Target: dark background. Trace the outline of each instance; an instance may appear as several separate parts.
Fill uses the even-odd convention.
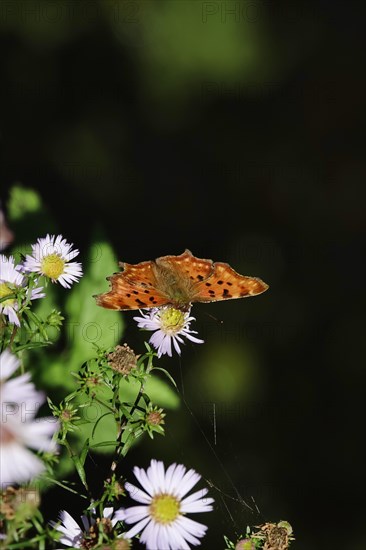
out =
[[[282,2],[118,1],[4,1],[0,1],[1,186],[3,202],[15,181],[39,191],[63,234],[82,250],[89,244],[96,226],[114,246],[119,259],[134,263],[190,248],[196,256],[229,262],[239,273],[259,276],[271,286],[269,291],[256,299],[195,306],[196,327],[206,344],[185,346],[181,360],[161,360],[178,380],[187,404],[167,416],[167,436],[139,446],[129,454],[126,470],[135,463],[146,467],[151,457],[182,462],[198,470],[218,488],[209,490],[217,504],[215,512],[199,519],[210,526],[202,548],[223,547],[223,533],[233,539],[249,525],[285,519],[292,524],[297,539],[293,548],[365,548],[366,540],[360,519],[364,517],[364,458],[360,442],[364,436],[362,376],[365,364],[364,333],[364,281],[365,171],[363,133],[365,113],[364,8],[361,2]],[[43,498],[47,516],[55,517],[63,495],[51,493]],[[125,340],[137,348],[143,341],[128,313]],[[252,506],[252,495],[262,515],[251,514],[239,501],[238,492]],[[78,516],[82,504],[77,500],[62,504]],[[96,457],[94,467],[103,468],[103,458]],[[103,280],[96,293],[108,288]]]

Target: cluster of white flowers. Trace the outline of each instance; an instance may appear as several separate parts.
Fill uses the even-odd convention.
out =
[[[40,474],[44,469],[44,462],[29,449],[45,452],[55,452],[56,445],[52,437],[59,426],[53,417],[36,418],[39,408],[45,401],[44,394],[36,390],[29,373],[13,377],[20,365],[18,358],[5,349],[0,356],[0,484],[22,483],[29,481]],[[32,246],[32,254],[26,256],[25,261],[16,265],[14,257],[0,254],[0,315],[7,319],[9,324],[19,327],[21,323],[21,310],[24,304],[44,297],[43,287],[39,285],[40,276],[51,279],[52,282],[58,282],[67,288],[82,276],[81,264],[70,261],[79,253],[61,236],[47,235]],[[32,272],[38,275],[31,281],[28,277]]]
[[[172,464],[165,470],[164,463],[153,459],[146,471],[138,467],[134,467],[134,474],[141,485],[141,489],[127,482],[125,486],[131,498],[141,505],[115,510],[106,507],[103,512],[103,518],[109,519],[113,528],[120,521],[129,524],[135,524],[129,531],[119,534],[118,538],[128,540],[140,533],[140,541],[145,544],[147,550],[189,550],[189,543],[193,546],[198,546],[208,527],[185,516],[190,513],[201,513],[211,511],[214,500],[206,497],[208,490],[205,488],[186,496],[202,477],[192,469],[188,470],[181,464]],[[52,526],[62,534],[60,542],[68,547],[81,548],[85,547],[84,543],[89,534],[91,528],[95,523],[95,517],[89,519],[86,515],[81,516],[82,529],[67,511],[60,511],[60,522],[51,522]]]
[[[82,276],[81,264],[69,261],[79,254],[79,250],[72,250],[72,246],[61,236],[48,235],[44,238],[40,239],[32,247],[32,255],[28,254],[24,262],[16,265],[13,256],[7,258],[4,254],[0,254],[0,300],[0,314],[6,315],[10,323],[20,326],[20,322],[18,313],[20,304],[16,294],[21,289],[27,287],[27,274],[36,273],[59,283],[66,288],[70,288],[70,285]],[[43,288],[37,286],[26,291],[26,296],[29,301],[44,297]]]
[[[72,246],[61,236],[48,235],[44,238],[38,239],[36,244],[32,245],[32,254],[26,256],[24,263],[16,264],[13,256],[7,257],[1,253],[0,258],[0,300],[0,314],[6,315],[10,323],[20,326],[20,322],[18,313],[20,305],[17,295],[20,289],[26,289],[26,298],[30,301],[44,297],[43,288],[37,285],[31,289],[27,290],[27,274],[34,273],[48,278],[53,282],[58,282],[67,289],[82,276],[81,264],[70,261],[79,254],[79,250],[72,250]]]
[[[20,361],[12,354],[7,349],[0,354],[0,409],[1,413],[0,424],[0,485],[7,485],[26,482],[42,473],[44,469],[44,462],[28,449],[39,451],[55,452],[56,446],[53,436],[59,427],[54,417],[35,418],[40,407],[45,401],[44,393],[37,391],[30,379],[29,373],[10,378],[20,366]]]

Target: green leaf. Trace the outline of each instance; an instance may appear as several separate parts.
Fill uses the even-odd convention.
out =
[[[153,403],[166,408],[177,409],[180,403],[179,397],[173,389],[165,381],[151,375],[144,386],[144,393],[146,393],[153,402]],[[140,387],[140,383],[132,379],[128,382],[123,379],[120,384],[120,398],[122,402],[133,402],[139,391]]]
[[[90,448],[100,447],[99,445],[109,441],[116,441],[117,433],[117,424],[111,412],[101,403],[94,401],[91,402],[90,399],[85,396],[79,396],[79,414],[81,418],[81,421],[78,425],[78,433],[80,440],[84,441],[88,439]],[[115,446],[105,445],[101,451],[110,453],[114,451]]]
[[[112,415],[108,414],[103,416],[103,418],[99,421],[96,429],[94,431],[94,424],[89,422],[78,426],[81,438],[90,438],[90,449],[98,448],[102,447],[102,452],[110,453],[114,451],[117,434],[117,425]],[[113,444],[109,444],[108,442],[113,442]]]
[[[95,450],[93,449],[104,447],[109,447],[108,451],[110,451],[110,447],[115,447],[119,444],[118,443],[116,440],[112,440],[110,441],[106,441],[91,445],[91,449]]]
[[[10,294],[6,295],[0,298],[0,303],[11,299],[15,299],[16,298],[16,294]]]
[[[163,372],[172,383],[175,388],[177,388],[177,385],[175,381],[168,371],[166,369],[159,367],[155,367],[151,370],[157,370]]]
[[[50,483],[50,484],[54,484],[61,487],[66,490],[74,494],[78,495],[83,498],[87,498],[86,496],[80,493],[80,491],[76,490],[73,489],[66,484],[66,482],[64,483],[55,479],[56,478],[52,478],[44,476],[43,475],[43,480],[44,480]]]
[[[43,337],[46,342],[48,338],[48,336],[44,326],[42,319],[41,319],[34,313],[29,309],[25,309],[24,313],[28,318],[31,321],[36,325],[41,336]]]
[[[9,221],[16,237],[16,242],[10,252],[18,259],[20,255],[25,255],[31,251],[30,243],[34,243],[38,237],[43,237],[48,233],[54,233],[56,229],[55,224],[50,215],[39,194],[33,189],[23,187],[20,183],[16,183],[11,189],[9,195],[9,199],[7,203],[7,209]]]
[[[42,202],[40,196],[35,190],[28,188],[28,189],[23,187],[19,184],[15,184],[10,191],[10,197],[8,203],[8,214],[9,220],[14,221],[19,220],[29,213],[39,212],[42,207]]]
[[[65,308],[68,321],[67,339],[71,349],[71,356],[69,362],[69,370],[77,370],[81,364],[95,355],[95,345],[102,348],[114,347],[120,340],[123,332],[123,321],[120,313],[102,308],[96,305],[93,295],[107,290],[105,282],[106,277],[116,270],[116,260],[110,246],[104,242],[95,242],[89,252],[88,257],[85,263],[86,271],[79,283],[74,285],[66,302]]]
[[[92,438],[94,438],[95,432],[99,423],[105,416],[113,414],[112,413],[111,411],[107,411],[107,412],[103,414],[103,415],[99,417],[94,425],[92,432]]]
[[[81,481],[86,489],[88,488],[87,484],[85,471],[83,465],[80,460],[79,456],[75,455],[74,454],[71,458],[74,463],[75,466]]]
[[[88,454],[89,448],[89,439],[87,438],[83,446],[79,459],[80,459],[80,463],[84,466],[87,454]]]
[[[30,349],[34,349],[43,347],[51,345],[51,342],[47,341],[41,342],[43,341],[35,341],[25,344],[21,345],[16,348],[16,352],[18,352],[25,349],[29,350]]]

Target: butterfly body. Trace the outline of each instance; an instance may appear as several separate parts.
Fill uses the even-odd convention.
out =
[[[267,290],[268,285],[259,279],[254,277],[243,276],[235,272],[228,264],[205,259],[196,258],[188,249],[183,254],[176,256],[164,256],[152,261],[142,262],[138,264],[121,263],[122,271],[107,278],[111,283],[111,291],[96,296],[97,304],[105,308],[123,310],[131,310],[164,306],[168,305],[186,312],[193,302],[209,302],[257,295]]]

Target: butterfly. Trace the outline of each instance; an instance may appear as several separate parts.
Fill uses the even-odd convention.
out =
[[[182,254],[177,256],[173,255],[162,256],[153,261],[145,261],[137,264],[119,263],[122,271],[106,278],[111,282],[111,291],[95,296],[98,305],[108,309],[123,310],[133,310],[165,306],[169,305],[182,311],[188,311],[193,302],[211,302],[253,296],[260,294],[268,289],[268,285],[258,278],[240,275],[231,268],[229,264],[195,257],[188,249]]]

